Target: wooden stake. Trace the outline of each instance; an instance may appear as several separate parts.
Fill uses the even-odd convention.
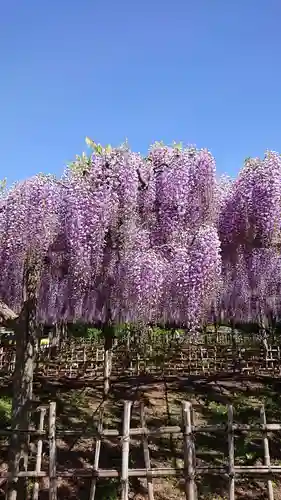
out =
[[[99,435],[96,440],[95,454],[94,463],[94,472],[98,472],[99,468],[99,464],[101,445],[101,438]],[[91,484],[90,495],[89,500],[94,500],[95,498],[96,489],[97,483],[97,476],[95,476],[92,480]],[[98,430],[99,433],[102,433],[103,429],[103,416],[104,410],[105,409],[101,408],[99,417]]]
[[[143,441],[144,459],[145,468],[147,469],[147,482],[148,496],[148,500],[154,500],[153,486],[151,473],[150,475],[148,471],[151,469],[150,455],[149,452],[149,447],[148,442],[147,435],[144,431],[143,437]],[[141,418],[141,426],[144,430],[146,428],[146,424],[145,413],[144,405],[145,404],[141,403],[141,408],[140,412]]]
[[[110,380],[112,364],[113,349],[114,331],[114,327],[112,326],[104,325],[103,329],[104,339],[104,397],[107,397],[109,393],[110,387]]]
[[[49,408],[49,500],[57,500],[57,488],[56,467],[56,433],[55,435],[56,427],[56,403],[51,401]]]
[[[129,455],[130,433],[130,425],[131,411],[132,401],[125,401],[124,406],[123,422],[122,449],[122,460],[121,481],[122,491],[121,500],[128,500],[129,496],[129,477],[128,473],[129,469]]]
[[[269,445],[266,428],[263,432],[263,436],[264,454],[264,462],[266,466],[270,469],[271,465],[269,447]],[[268,499],[270,500],[274,500],[274,496],[273,489],[272,481],[270,479],[267,481],[268,489]],[[262,406],[260,412],[261,423],[262,425],[266,425],[266,417],[265,410],[264,406]]]
[[[228,409],[228,440],[229,462],[229,500],[235,500],[235,458],[234,443],[233,420],[233,406],[229,404]]]
[[[194,454],[193,451],[192,428],[191,403],[187,402],[182,402],[182,419],[183,423],[184,445],[184,453],[185,475],[185,490],[186,500],[195,500],[195,480],[194,482],[195,473],[193,459]]]
[[[37,445],[36,467],[35,469],[38,474],[41,471],[42,457],[43,441],[41,437],[39,437]],[[44,428],[44,421],[46,413],[46,408],[41,406],[40,411],[40,417],[38,430],[43,432]],[[39,485],[40,483],[38,478],[37,477],[34,484],[33,493],[33,500],[38,500],[39,494]]]

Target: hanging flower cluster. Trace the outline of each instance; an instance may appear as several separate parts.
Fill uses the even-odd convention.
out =
[[[114,149],[105,149],[93,154],[85,169],[68,169],[60,180],[45,176],[37,176],[10,189],[0,201],[0,266],[1,276],[0,297],[16,309],[21,308],[23,293],[23,269],[29,255],[35,256],[41,267],[38,308],[38,319],[50,323],[60,320],[94,322],[113,322],[136,321],[169,323],[176,322],[191,327],[201,321],[217,295],[220,278],[220,245],[216,226],[216,181],[214,160],[207,150],[181,149],[159,145],[151,148],[146,159],[130,151],[127,146]]]
[[[275,152],[267,152],[264,159],[247,159],[237,179],[232,182],[226,182],[225,194],[219,188],[219,195],[220,203],[218,221],[218,229],[222,247],[223,275],[223,284],[218,309],[223,318],[239,321],[263,322],[265,318],[280,316],[281,261],[280,257],[281,201],[281,156]],[[220,185],[225,184],[225,179]]]
[[[235,181],[225,177],[217,179],[214,159],[208,151],[192,148],[168,147],[158,143],[150,148],[147,157],[131,152],[126,145],[115,149],[98,146],[91,157],[84,157],[75,163],[75,169],[68,168],[61,179],[48,176],[38,175],[9,189],[2,189],[0,195],[0,298],[17,311],[21,308],[24,297],[24,268],[31,258],[36,260],[40,271],[38,286],[38,320],[51,323],[61,320],[109,323],[142,322],[180,324],[191,329],[199,326],[209,315],[211,311],[227,320],[252,321],[268,315],[280,316],[281,261],[280,256],[281,158],[277,153],[267,152],[264,159],[249,159]]]
[[[265,156],[264,160],[256,159],[250,159],[246,161],[244,167],[237,179],[232,185],[229,190],[227,198],[223,204],[220,216],[219,232],[222,244],[232,246],[235,248],[240,245],[245,245],[250,248],[255,247],[259,247],[270,246],[279,235],[281,227],[280,209],[281,203],[281,156],[273,152],[268,152]]]

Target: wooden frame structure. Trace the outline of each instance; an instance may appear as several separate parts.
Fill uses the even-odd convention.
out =
[[[147,426],[144,405],[140,404],[140,427],[131,427],[131,414],[132,402],[124,401],[122,430],[103,428],[103,410],[101,410],[97,427],[88,431],[74,430],[62,430],[56,429],[56,404],[51,402],[48,408],[42,406],[37,409],[40,413],[39,425],[37,429],[21,430],[21,434],[25,432],[38,439],[36,457],[34,470],[21,471],[17,473],[17,477],[11,477],[7,472],[0,474],[0,478],[13,481],[23,477],[34,480],[32,499],[38,500],[40,482],[42,478],[49,478],[49,500],[57,500],[57,478],[90,478],[91,482],[89,500],[95,500],[96,492],[99,478],[118,478],[120,482],[120,500],[129,500],[130,478],[146,478],[148,499],[154,500],[153,483],[154,478],[178,477],[184,479],[186,500],[197,500],[196,481],[204,475],[223,476],[228,479],[228,500],[235,500],[235,483],[237,478],[258,478],[267,482],[268,500],[274,500],[274,492],[272,479],[276,477],[281,479],[281,465],[272,465],[269,450],[269,444],[268,433],[281,430],[281,423],[268,424],[266,420],[265,407],[260,408],[260,425],[235,424],[233,414],[233,406],[228,406],[227,420],[226,424],[210,425],[195,425],[193,408],[190,402],[182,401],[182,410],[181,425],[155,428],[150,430]],[[83,437],[88,436],[95,437],[94,466],[87,468],[58,470],[56,460],[57,440],[64,437],[80,437],[83,431]],[[196,459],[196,442],[195,438],[198,433],[225,434],[228,442],[228,455],[227,462],[224,467],[198,466]],[[183,467],[151,467],[149,444],[150,437],[172,435],[182,439],[183,443]],[[235,433],[240,432],[260,431],[262,444],[264,453],[264,465],[248,466],[240,466],[235,463]],[[121,448],[121,468],[104,469],[100,468],[101,444],[103,439],[119,439]],[[131,468],[129,459],[130,453],[130,440],[136,438],[142,440],[144,468]],[[44,440],[48,440],[49,455],[47,468],[42,468],[42,452]],[[13,431],[1,429],[0,435],[9,436]],[[48,417],[48,428],[43,427],[46,414]]]

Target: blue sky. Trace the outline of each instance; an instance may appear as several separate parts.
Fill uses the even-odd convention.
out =
[[[0,145],[1,157],[0,178],[7,176],[10,183],[41,171],[59,174],[67,161],[83,151],[86,134],[101,143],[121,144],[127,136],[132,149],[145,153],[150,144],[156,140],[171,142],[175,139],[209,148],[216,157],[218,171],[236,175],[246,156],[263,155],[265,149],[281,150],[281,32],[280,28],[281,0],[143,0],[139,1],[119,0],[32,0],[22,1],[10,0],[2,2],[0,20],[0,118],[1,122]]]

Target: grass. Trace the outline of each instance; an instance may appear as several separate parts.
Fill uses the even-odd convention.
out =
[[[4,397],[0,397],[0,427],[7,427],[10,423],[11,419],[12,407],[12,402],[11,398],[3,396]]]

